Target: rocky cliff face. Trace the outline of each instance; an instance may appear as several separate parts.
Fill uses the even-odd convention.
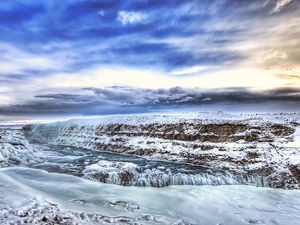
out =
[[[215,114],[167,115],[108,117],[90,120],[79,120],[50,124],[28,126],[24,128],[30,138],[43,142],[49,142],[55,144],[73,146],[96,150],[107,151],[125,154],[129,154],[158,159],[188,163],[195,165],[207,166],[228,171],[245,183],[255,183],[260,186],[265,186],[289,188],[300,188],[300,164],[299,160],[300,148],[298,140],[300,121],[300,114],[257,114],[231,115],[219,113]]]
[[[22,130],[10,127],[2,127],[4,126],[0,127],[0,168],[9,165],[9,161],[11,161],[17,164],[21,163],[25,163],[25,161],[34,160],[34,150],[31,145],[25,137],[23,132],[22,131]],[[28,158],[24,158],[24,153],[25,151],[28,156]]]

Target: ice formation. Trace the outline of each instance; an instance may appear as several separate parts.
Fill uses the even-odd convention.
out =
[[[136,165],[132,163],[120,162],[114,162],[102,160],[97,163],[86,167],[83,172],[85,177],[94,180],[100,181],[106,183],[116,184],[128,186],[138,186],[161,187],[173,185],[215,185],[238,184],[238,181],[235,180],[228,174],[215,171],[214,173],[208,173],[206,170],[202,173],[195,174],[181,173],[174,173],[170,169],[162,167],[160,168],[149,168]]]

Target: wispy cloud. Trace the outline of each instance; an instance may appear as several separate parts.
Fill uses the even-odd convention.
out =
[[[196,73],[198,74],[204,71],[208,70],[208,68],[204,66],[191,66],[193,67],[183,68],[185,69],[176,70],[171,72],[171,75],[176,75],[180,76],[185,75],[191,75]]]
[[[54,55],[40,54],[36,54],[31,52],[25,51],[15,47],[10,44],[2,43],[0,41],[0,49],[1,53],[0,58],[0,74],[16,74],[23,73],[30,70],[41,71],[54,69],[61,69],[65,63],[61,61],[57,60],[57,59]],[[60,56],[61,59],[64,56]]]
[[[271,13],[275,13],[279,12],[291,3],[293,0],[277,0],[276,4],[272,11],[271,12]]]

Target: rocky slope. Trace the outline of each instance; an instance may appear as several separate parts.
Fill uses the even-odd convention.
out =
[[[31,139],[61,145],[73,146],[96,150],[101,150],[165,160],[188,163],[195,165],[207,166],[228,171],[244,183],[254,183],[260,186],[265,186],[289,188],[300,188],[300,148],[299,141],[300,115],[295,113],[275,114],[247,114],[233,115],[220,112],[216,113],[187,113],[164,115],[139,115],[117,116],[107,116],[99,118],[76,120],[48,124],[28,126],[23,128]]]

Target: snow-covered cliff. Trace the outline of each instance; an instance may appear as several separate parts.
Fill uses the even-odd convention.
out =
[[[29,126],[24,128],[31,139],[59,145],[73,146],[96,150],[107,151],[119,153],[137,155],[145,157],[207,166],[228,171],[233,174],[241,180],[259,185],[266,186],[290,188],[300,188],[300,148],[299,141],[300,115],[296,113],[274,114],[246,114],[232,115],[219,112],[217,113],[187,113],[163,115],[139,115],[107,116],[90,119],[81,119],[55,123]]]

